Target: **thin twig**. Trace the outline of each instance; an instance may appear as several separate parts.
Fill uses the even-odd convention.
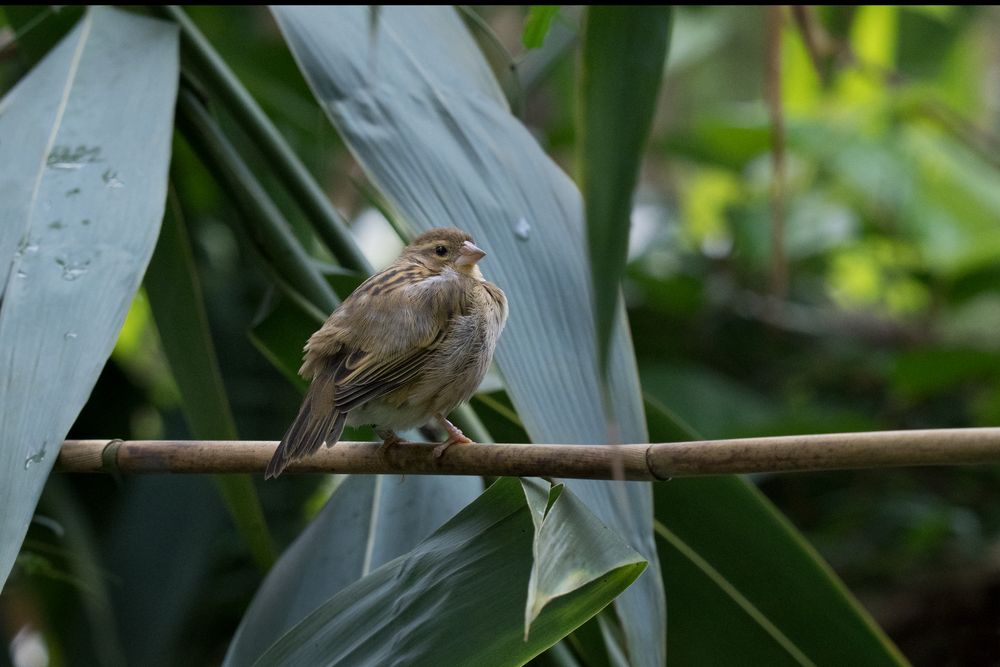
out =
[[[917,466],[1000,463],[1000,428],[974,428],[830,434],[627,445],[529,445],[509,444],[453,446],[440,458],[434,457],[434,445],[425,443],[401,444],[380,453],[378,443],[343,442],[290,465],[285,473],[427,474],[494,476],[537,476],[563,478],[613,479],[615,465],[622,464],[626,480],[660,480],[689,476]],[[278,443],[271,441],[163,441],[69,440],[64,443],[55,466],[56,471],[84,473],[115,472],[127,474],[160,473],[263,473]]]
[[[839,308],[800,303],[781,299],[748,290],[725,287],[712,291],[709,296],[712,302],[730,309],[740,317],[764,323],[770,327],[802,335],[821,337],[842,337],[877,345],[894,346],[926,343],[935,339],[935,335],[929,326],[921,321],[895,320],[868,312],[844,310]]]
[[[766,99],[770,117],[772,145],[771,216],[771,294],[777,298],[783,298],[787,294],[788,271],[784,248],[785,206],[784,198],[785,162],[785,135],[783,115],[781,80],[782,73],[781,54],[782,6],[770,6],[766,12],[767,56],[765,71],[765,85]]]
[[[824,87],[828,86],[830,79],[830,69],[826,64],[836,51],[833,41],[816,15],[815,7],[804,5],[791,5],[791,12],[814,67]]]

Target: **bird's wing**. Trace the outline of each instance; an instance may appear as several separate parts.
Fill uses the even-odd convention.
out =
[[[331,371],[335,388],[334,406],[339,410],[348,411],[371,399],[384,395],[404,385],[415,377],[444,337],[452,315],[461,310],[461,290],[459,282],[438,276],[421,276],[419,267],[390,267],[359,287],[308,342],[305,368],[314,364],[314,375],[322,368]]]
[[[344,359],[344,363],[334,371],[336,389],[334,395],[334,405],[338,410],[349,411],[372,399],[392,392],[414,379],[425,366],[428,358],[434,351],[445,336],[444,328],[438,330],[433,340],[428,344],[414,349],[406,353],[386,359],[380,359],[370,352],[362,350],[354,350]]]

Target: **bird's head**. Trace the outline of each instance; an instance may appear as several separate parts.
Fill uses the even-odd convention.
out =
[[[418,262],[436,274],[451,268],[460,272],[472,275],[478,274],[477,262],[487,254],[474,244],[470,235],[456,228],[434,228],[420,235],[408,245],[403,254],[410,259]]]

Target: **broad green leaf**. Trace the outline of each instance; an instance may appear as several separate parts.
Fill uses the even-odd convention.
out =
[[[636,553],[621,541],[619,537],[598,521],[587,519],[592,516],[583,504],[571,493],[563,494],[563,485],[546,485],[541,480],[525,478],[521,480],[534,525],[533,560],[525,609],[524,633],[529,638],[532,625],[546,606],[556,599],[580,589],[606,573],[635,563]]]
[[[530,7],[522,35],[522,42],[525,48],[532,49],[542,47],[552,22],[559,10],[559,6],[547,6],[537,5]]]
[[[410,665],[521,665],[594,615],[637,577],[646,563],[635,553],[621,565],[603,570],[596,580],[550,602],[532,624],[529,638],[524,641],[524,608],[533,559],[534,525],[524,491],[516,478],[503,478],[416,548],[381,567],[337,594],[284,636],[258,660],[257,665],[405,664]],[[603,527],[581,504],[559,523],[583,536]],[[557,512],[561,503],[573,503],[567,490],[555,500],[549,512]],[[615,551],[629,548],[619,541]]]
[[[249,665],[282,635],[336,594],[382,565],[413,548],[482,492],[482,482],[474,477],[451,478],[424,476],[351,475],[339,486],[326,505],[282,556],[258,590],[235,635],[225,659],[224,665]]]
[[[895,665],[907,662],[816,552],[767,498],[744,478],[729,476],[679,479],[657,484],[654,493],[656,508],[656,528],[665,583],[671,606],[667,654],[678,664],[840,664]],[[652,427],[650,436],[657,441],[673,441],[685,428],[663,413],[649,423],[674,424],[661,432]],[[656,414],[655,403],[646,403],[650,415]]]
[[[110,352],[155,244],[163,211],[177,77],[177,40],[174,26],[115,10],[91,9],[77,27],[0,102],[0,259],[8,264],[0,274],[2,297],[0,322],[0,377],[7,378],[0,390],[0,508],[0,582],[7,577],[41,491],[64,438],[86,400]]]
[[[758,114],[748,113],[741,108],[739,113],[734,113],[721,117],[714,116],[706,117],[700,116],[693,120],[693,125],[682,132],[675,133],[665,138],[663,148],[674,157],[687,158],[711,165],[715,165],[736,171],[742,170],[752,161],[770,149],[770,130],[763,110]]]
[[[489,254],[481,264],[484,274],[506,291],[511,314],[495,355],[513,403],[533,441],[551,443],[645,442],[646,432],[633,352],[622,308],[614,332],[609,369],[614,425],[607,421],[602,400],[592,300],[584,236],[582,198],[570,179],[548,158],[525,127],[510,112],[500,88],[455,11],[441,7],[383,7],[373,28],[367,7],[272,8],[310,86],[370,178],[402,221],[421,231],[438,226],[456,226],[467,230]],[[650,486],[572,480],[567,484],[600,519],[652,563],[656,562]],[[663,664],[665,607],[658,567],[652,567],[615,603],[637,664]]]
[[[176,200],[172,200],[166,214],[158,242],[144,279],[146,290],[163,349],[180,392],[183,407],[192,435],[200,440],[238,440],[238,436],[212,342],[189,238]],[[260,568],[266,570],[273,564],[276,556],[257,493],[249,475],[216,475],[215,481],[239,530]]]
[[[579,90],[579,182],[584,196],[600,364],[603,371],[607,361],[617,314],[621,281],[627,254],[633,191],[656,105],[666,58],[670,32],[672,11],[668,6],[591,6],[587,12]]]
[[[656,442],[674,442],[700,439],[695,430],[677,415],[664,405],[656,397],[644,392],[644,402],[651,436],[656,438]]]

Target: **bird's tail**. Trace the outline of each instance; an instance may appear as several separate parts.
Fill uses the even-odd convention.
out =
[[[265,472],[265,479],[276,478],[293,461],[303,458],[317,451],[325,441],[334,444],[341,438],[348,412],[336,409],[334,405],[334,386],[333,373],[325,369],[316,374],[304,399],[297,416],[278,446]]]

